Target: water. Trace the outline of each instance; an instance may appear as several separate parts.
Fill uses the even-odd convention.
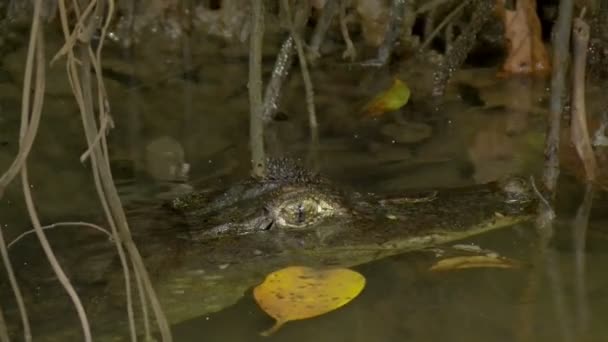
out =
[[[603,267],[608,254],[604,215],[605,195],[598,194],[583,248],[574,245],[572,219],[581,200],[582,187],[567,176],[559,199],[557,228],[546,255],[538,256],[538,238],[532,224],[523,224],[460,242],[480,246],[521,262],[521,269],[481,269],[436,273],[427,270],[438,258],[433,250],[396,256],[356,267],[367,279],[367,287],[359,298],[340,310],[314,319],[289,323],[272,338],[281,341],[424,341],[447,340],[496,341],[599,341],[607,334],[603,320],[607,315],[608,281]],[[407,66],[396,68],[401,78],[412,85],[413,100],[402,112],[377,119],[362,118],[359,111],[367,99],[391,82],[392,71],[351,67],[331,59],[313,69],[320,130],[318,169],[336,182],[358,189],[381,192],[422,186],[427,188],[463,185],[493,180],[512,173],[538,175],[541,158],[545,91],[543,82],[496,80],[493,69],[469,69],[457,75],[455,84],[469,84],[478,92],[481,102],[463,96],[462,87],[450,87],[444,105],[438,112],[425,100],[420,70]],[[106,81],[116,127],[109,136],[113,170],[123,201],[133,210],[140,201],[165,198],[203,183],[222,188],[247,174],[249,167],[246,45],[231,46],[192,39],[188,59],[180,48],[154,49],[151,45],[134,52],[111,48],[106,61],[109,77]],[[35,199],[44,224],[60,221],[96,220],[100,212],[88,166],[77,161],[85,146],[77,110],[63,77],[63,65],[51,66],[43,122],[29,165]],[[263,340],[257,334],[271,325],[273,321],[257,308],[249,291],[232,306],[173,326],[177,341],[242,341]],[[310,150],[302,82],[296,70],[286,86],[281,108],[288,120],[270,124],[276,143],[268,147],[271,153],[307,162]],[[22,283],[34,305],[30,310],[66,312],[35,323],[34,330],[75,323],[66,298],[55,308],[46,308],[49,296],[64,297],[61,289],[37,287],[36,282],[54,284],[48,273],[28,275],[28,264],[40,261],[36,241],[29,236],[10,250],[16,267],[24,270]],[[0,169],[5,170],[16,149],[21,71],[24,49],[4,56],[5,71],[13,76],[0,82]],[[99,270],[78,268],[79,246],[105,237],[84,228],[57,228],[48,233],[81,292],[94,291]],[[0,202],[0,223],[9,241],[29,226],[18,182],[14,183]],[[153,244],[151,252],[169,260],[175,245]],[[432,132],[406,144],[398,140],[412,137],[411,128],[423,126]],[[2,308],[12,312],[14,304],[2,293]],[[48,37],[50,50],[60,47],[56,36]],[[106,254],[98,254],[101,267],[112,260]],[[270,72],[272,51],[267,52],[265,71]],[[280,40],[269,38],[268,45],[277,47]],[[90,257],[95,244],[91,244],[83,255]],[[599,99],[592,99],[590,106],[597,109]],[[10,323],[18,328],[15,317],[10,316]]]

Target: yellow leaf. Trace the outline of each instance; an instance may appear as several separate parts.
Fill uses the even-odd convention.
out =
[[[267,276],[263,283],[255,287],[253,292],[255,300],[264,311],[276,320],[275,325],[260,334],[264,336],[268,336],[274,333],[285,323],[289,321],[304,319],[321,315],[345,305],[358,295],[365,286],[365,278],[359,273],[348,269],[340,268],[317,269],[298,266],[292,266],[271,273]]]
[[[500,257],[496,255],[485,255],[483,256],[467,256],[453,257],[440,260],[429,269],[432,271],[446,271],[459,269],[476,268],[516,268],[520,266],[517,261],[506,258]]]
[[[398,79],[394,79],[392,86],[388,89],[379,94],[372,100],[364,106],[363,112],[365,115],[378,116],[387,112],[395,111],[407,104],[410,96],[410,89],[405,83]]]

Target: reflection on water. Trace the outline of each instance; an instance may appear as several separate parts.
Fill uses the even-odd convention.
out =
[[[608,282],[603,261],[608,257],[608,242],[601,210],[592,211],[588,231],[571,223],[582,197],[580,188],[572,185],[560,194],[559,223],[547,254],[537,256],[537,238],[531,225],[525,224],[465,241],[521,261],[526,266],[518,270],[479,269],[435,274],[427,270],[437,260],[433,252],[419,252],[389,258],[357,267],[369,281],[361,297],[344,308],[322,317],[288,324],[273,339],[295,341],[364,341],[441,340],[506,341],[601,340],[607,332],[603,320],[608,314]],[[467,102],[456,85],[448,90],[445,105],[438,110],[426,102],[423,95],[414,93],[412,103],[401,112],[378,119],[364,119],[358,114],[362,104],[392,79],[387,70],[352,69],[332,63],[315,67],[313,74],[320,125],[320,170],[331,178],[348,186],[375,191],[452,186],[489,181],[511,173],[533,174],[538,166],[542,144],[543,85],[494,79],[494,70],[466,70],[456,76],[455,85],[464,81],[478,91],[479,101]],[[202,50],[194,40],[183,50],[156,52],[170,64],[184,58],[189,61],[182,71],[166,74],[167,66],[155,68],[148,55],[119,51],[107,58],[107,85],[116,127],[110,135],[113,168],[123,199],[133,211],[144,201],[173,196],[205,183],[219,189],[246,173],[249,167],[245,47],[216,46]],[[99,212],[88,170],[77,160],[85,147],[75,108],[60,65],[50,68],[50,84],[45,106],[45,118],[30,164],[35,196],[45,224],[60,220],[76,221],[96,216]],[[272,323],[256,306],[249,292],[232,307],[175,326],[177,341],[249,341],[263,339],[257,335]],[[106,240],[90,230],[48,231],[81,291],[96,291],[104,268],[116,261],[106,254],[89,254]],[[301,79],[293,76],[287,84],[281,109],[284,116],[269,126],[278,143],[269,148],[275,153],[305,160],[309,140]],[[16,83],[25,51],[20,50],[5,57],[5,65],[14,76],[0,81],[0,169],[5,169],[15,151],[19,87]],[[27,264],[39,257],[34,239],[26,239],[10,251],[17,265],[26,271],[21,275],[33,310],[67,313],[48,317],[36,327],[42,330],[70,319],[68,301],[60,308],[46,308],[46,296],[63,296],[61,289],[40,289],[35,281],[53,284],[48,274],[27,274]],[[28,225],[18,187],[15,183],[1,201],[0,223],[9,241]],[[166,260],[180,246],[155,244],[146,251]],[[2,297],[11,325],[17,326],[12,302],[4,300],[8,291],[1,277]],[[83,257],[99,259],[99,269],[82,269],[76,261]],[[406,82],[416,82],[408,70],[399,71]],[[598,208],[604,207],[605,196],[599,195]],[[79,254],[78,246],[87,245],[87,253]],[[426,133],[412,138],[413,129]],[[49,38],[51,48],[58,44]]]
[[[568,223],[559,226],[556,246],[552,247],[553,271],[546,267],[535,268],[533,264],[535,238],[532,225],[523,225],[467,241],[495,250],[523,261],[525,265],[521,270],[476,269],[435,274],[427,270],[436,259],[431,253],[420,252],[394,257],[358,267],[367,279],[367,287],[357,300],[336,312],[314,319],[289,323],[272,338],[279,341],[401,341],[405,339],[417,341],[463,340],[480,341],[553,341],[557,340],[600,341],[605,337],[606,331],[603,319],[608,301],[608,282],[602,265],[608,256],[606,239],[593,239],[593,248],[585,253],[586,266],[585,287],[580,298],[574,262],[576,251],[570,241],[571,227]],[[175,333],[180,341],[196,341],[203,335],[207,341],[241,341],[264,340],[257,334],[273,322],[257,306],[249,294],[234,306],[216,314],[209,315],[175,326]],[[562,302],[566,320],[561,320],[556,301]],[[580,311],[581,300],[589,301],[585,313]],[[554,271],[559,273],[559,288],[555,287]],[[591,229],[603,229],[602,225],[592,225]],[[530,286],[535,287],[534,295],[530,297]],[[586,319],[586,323],[581,325],[580,319]]]

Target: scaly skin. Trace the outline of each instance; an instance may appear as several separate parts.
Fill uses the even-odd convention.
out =
[[[389,196],[336,190],[328,182],[282,164],[269,177],[261,181],[247,181],[215,197],[208,194],[191,194],[175,200],[164,207],[130,213],[130,223],[134,231],[145,231],[135,237],[151,274],[161,303],[172,324],[220,310],[235,303],[250,288],[263,280],[265,275],[277,269],[291,265],[322,266],[326,265],[350,267],[400,253],[429,247],[512,225],[530,218],[531,198],[524,183],[514,180],[465,188],[405,193]],[[114,336],[126,328],[122,272],[114,264],[103,268],[104,291],[97,291],[88,307],[94,331],[99,336]],[[66,339],[63,333],[59,339]]]

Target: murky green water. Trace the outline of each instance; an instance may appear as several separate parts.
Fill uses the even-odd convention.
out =
[[[582,196],[582,187],[567,181],[558,206],[558,225],[547,255],[539,259],[536,246],[538,239],[532,224],[524,224],[460,242],[479,246],[522,262],[519,269],[480,269],[435,273],[427,269],[439,259],[435,251],[424,251],[392,257],[356,267],[367,279],[367,287],[359,298],[340,310],[318,318],[288,324],[271,339],[281,341],[446,341],[599,341],[605,339],[608,295],[608,280],[604,267],[608,252],[608,242],[605,227],[605,195],[598,194],[583,247],[574,243],[572,220]],[[491,181],[508,174],[537,175],[540,169],[544,113],[544,85],[518,80],[496,80],[494,70],[469,69],[457,75],[439,112],[417,90],[426,81],[410,68],[370,69],[350,66],[331,60],[312,68],[321,133],[317,168],[335,182],[358,189],[378,192],[416,187],[446,187]],[[247,174],[249,166],[248,137],[247,62],[245,45],[226,46],[195,39],[189,42],[192,63],[184,66],[184,50],[175,48],[160,52],[150,47],[135,51],[109,50],[107,84],[115,127],[109,134],[113,171],[125,204],[136,210],[139,201],[166,197],[202,183],[224,188]],[[49,69],[49,83],[41,127],[29,166],[34,196],[44,224],[60,221],[96,220],[100,211],[88,166],[78,161],[85,147],[79,116],[63,75],[64,67],[60,62]],[[242,341],[263,340],[257,334],[271,325],[273,321],[257,308],[250,291],[232,307],[173,326],[176,341]],[[41,256],[32,235],[10,249],[16,267],[22,270],[23,290],[33,303],[32,312],[56,312],[33,325],[43,331],[51,327],[77,323],[66,298],[58,313],[45,305],[48,296],[65,297],[46,273],[32,275]],[[288,82],[280,108],[288,119],[271,123],[269,129],[274,138],[268,149],[272,155],[292,157],[306,163],[310,150],[303,86],[297,70]],[[5,170],[16,150],[21,71],[24,49],[4,56],[4,72],[11,76],[0,82],[0,170]],[[95,290],[96,282],[77,281],[97,276],[96,269],[80,269],[77,262],[83,242],[105,237],[81,228],[61,228],[47,231],[80,290]],[[391,80],[395,70],[413,89],[413,100],[403,111],[376,119],[361,118],[360,107]],[[9,242],[29,225],[18,182],[14,183],[0,202],[0,224]],[[4,293],[1,297],[11,326],[18,327],[13,304]],[[457,84],[468,84],[478,91],[481,102],[468,99]],[[158,258],[172,259],[173,248],[157,245]],[[99,254],[100,263],[117,262],[110,256]],[[50,37],[48,51],[59,48],[59,43]],[[270,51],[264,68],[270,72],[273,60]],[[88,245],[86,257],[96,246]]]

